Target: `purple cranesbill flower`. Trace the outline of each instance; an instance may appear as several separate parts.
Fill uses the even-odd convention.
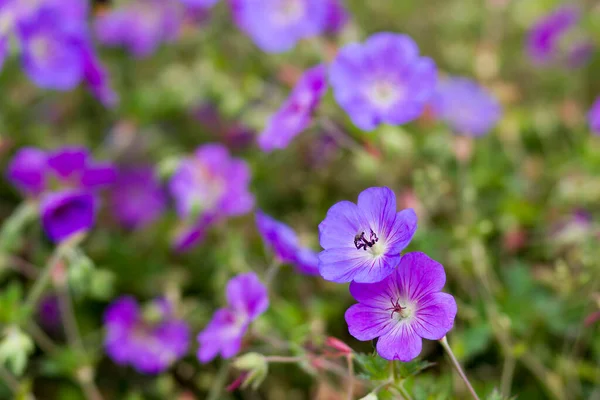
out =
[[[109,108],[113,108],[118,104],[119,100],[118,96],[110,85],[105,68],[103,67],[88,41],[80,43],[80,51],[82,52],[83,60],[83,69],[84,79],[90,91],[96,99],[106,107]]]
[[[596,48],[592,41],[587,39],[583,39],[583,40],[573,43],[568,50],[567,54],[566,59],[567,66],[574,69],[582,67],[588,63],[592,56]]]
[[[537,64],[545,64],[552,61],[556,58],[559,46],[559,42],[568,31],[580,21],[580,13],[577,7],[570,5],[566,5],[556,9],[549,14],[544,16],[533,25],[528,33],[526,47],[527,52],[532,61]]]
[[[349,16],[348,12],[344,6],[342,0],[326,0],[327,4],[327,10],[325,28],[327,32],[334,33],[339,33],[349,20]]]
[[[326,76],[326,70],[323,65],[319,65],[308,70],[302,76],[289,97],[281,107],[270,119],[265,129],[258,137],[258,142],[261,149],[266,152],[287,147],[294,138],[307,128],[311,121],[312,115],[315,110],[318,106],[327,89]]]
[[[183,160],[171,178],[169,184],[169,190],[175,201],[175,207],[179,216],[184,222],[184,228],[176,240],[175,247],[181,250],[187,249],[202,238],[202,233],[207,225],[217,220],[232,216],[242,215],[250,211],[254,205],[254,196],[249,192],[250,170],[245,161],[231,157],[226,147],[219,144],[207,144],[198,148],[192,156]]]
[[[300,245],[297,235],[289,226],[276,220],[260,211],[256,211],[256,224],[259,232],[266,246],[272,251],[279,262],[293,264],[299,272],[310,275],[314,275],[318,274],[318,261],[317,254],[313,251]]]
[[[595,101],[588,113],[588,121],[591,131],[596,134],[600,136],[600,95]]]
[[[180,0],[180,2],[186,6],[194,8],[196,7],[203,8],[209,8],[215,5],[219,0]]]
[[[126,48],[136,57],[146,57],[154,53],[161,44],[175,39],[179,33],[182,19],[181,9],[176,3],[168,0],[136,0],[124,6],[114,9],[98,17],[95,22],[95,30],[98,40],[103,44],[109,46],[122,46]]]
[[[62,326],[61,325],[60,310],[57,296],[53,295],[48,295],[43,298],[40,301],[37,312],[37,317],[41,324],[46,330],[53,331]]]
[[[431,102],[432,110],[435,115],[449,124],[455,133],[473,136],[480,136],[485,134],[496,125],[501,116],[501,106],[494,96],[476,82],[466,78],[458,77],[452,77],[440,81]]]
[[[200,332],[197,338],[200,345],[197,356],[200,362],[205,363],[211,361],[219,354],[224,358],[230,358],[236,355],[240,350],[243,337],[249,325],[253,321],[267,309],[269,304],[267,289],[253,272],[237,275],[228,282],[226,289],[227,307],[217,310],[204,330]]]
[[[95,197],[89,192],[77,190],[64,190],[62,191],[49,193],[42,197],[40,207],[42,224],[45,231],[49,237],[53,242],[61,242],[77,233],[87,231],[92,227],[95,221],[96,207]]]
[[[419,56],[419,50],[414,41],[407,35],[383,32],[372,35],[364,44],[354,43],[344,46],[340,51],[330,67],[329,76],[334,95],[337,102],[348,114],[355,125],[363,130],[370,131],[382,123],[398,125],[412,121],[421,115],[427,102],[435,90],[437,74],[435,64],[431,59]]]
[[[111,207],[120,223],[124,226],[131,229],[137,229],[146,226],[154,221],[162,214],[166,207],[167,203],[166,195],[152,167],[136,167],[120,170],[113,186],[112,185]]]
[[[163,299],[156,299],[143,310],[133,297],[125,296],[117,299],[109,305],[104,315],[104,324],[106,332],[104,343],[105,349],[110,358],[119,365],[132,365],[138,372],[146,374],[156,374],[165,370],[188,352],[190,333],[186,322],[175,317],[171,304]]]
[[[347,201],[341,201],[329,209],[325,219],[319,226],[319,241],[324,250],[319,255],[319,270],[322,277],[327,280],[340,283],[354,281],[364,283],[380,282],[392,273],[400,260],[400,253],[410,242],[417,228],[417,216],[411,208],[396,213],[396,197],[388,187],[372,187],[360,193],[357,204]]]
[[[319,35],[325,30],[328,6],[326,1],[320,0],[234,0],[230,2],[235,23],[254,41],[256,45],[264,51],[272,53],[282,52],[292,49],[299,40]]]
[[[407,362],[417,357],[422,350],[422,339],[435,340],[441,339],[452,329],[457,310],[455,299],[449,294],[441,292],[446,280],[443,266],[423,253],[415,252],[405,254],[400,261],[397,270],[381,282],[365,284],[351,282],[350,293],[359,303],[352,306],[345,312],[345,318],[348,325],[350,334],[359,340],[365,341],[379,338],[376,346],[378,354],[385,359]]]

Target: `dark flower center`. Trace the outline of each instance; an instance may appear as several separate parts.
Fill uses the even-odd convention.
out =
[[[365,233],[364,231],[354,236],[354,243],[355,247],[359,250],[362,248],[365,251],[369,248],[373,247],[378,241],[379,239],[373,230],[370,230],[370,234],[369,239],[366,238]]]

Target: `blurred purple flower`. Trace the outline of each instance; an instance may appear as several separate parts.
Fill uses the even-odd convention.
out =
[[[109,305],[104,315],[104,323],[106,331],[104,343],[105,349],[110,358],[119,365],[132,365],[138,372],[146,374],[157,374],[167,369],[176,361],[186,354],[189,346],[189,329],[185,321],[175,318],[171,305],[165,299],[157,299],[144,310],[140,309],[136,300],[128,295],[117,299]]]
[[[580,68],[586,65],[590,60],[592,56],[595,51],[595,47],[594,43],[590,40],[585,39],[575,43],[571,45],[567,55],[567,66],[574,69]]]
[[[256,224],[259,232],[265,244],[274,254],[278,261],[291,264],[295,266],[299,272],[311,275],[318,275],[318,260],[316,252],[301,246],[295,232],[287,225],[280,222],[265,214],[261,211],[256,211]]]
[[[500,104],[486,89],[470,79],[459,77],[452,77],[440,81],[431,102],[432,110],[435,115],[449,124],[456,133],[471,136],[481,136],[489,132],[498,122],[502,113]]]
[[[95,31],[99,41],[108,46],[122,46],[126,48],[136,57],[146,57],[154,53],[162,43],[175,39],[179,33],[182,20],[181,10],[176,3],[168,0],[136,0],[124,6],[114,9],[98,17],[95,22]]]
[[[112,184],[116,176],[116,172],[112,164],[94,162],[86,149],[79,147],[67,147],[51,152],[47,152],[34,148],[26,147],[19,150],[12,159],[7,169],[7,178],[15,187],[28,196],[41,198],[40,209],[44,228],[49,237],[56,242],[62,241],[72,234],[91,228],[95,219],[96,203],[94,195],[94,191]]]
[[[219,0],[180,0],[180,2],[186,6],[194,8],[196,7],[203,8],[209,8],[215,5]]]
[[[417,228],[417,216],[411,208],[396,213],[396,196],[388,187],[374,187],[365,190],[359,195],[357,204],[347,201],[341,201],[330,208],[325,219],[319,226],[319,241],[324,250],[319,255],[319,270],[322,277],[327,280],[339,283],[354,281],[365,283],[379,282],[391,274],[397,266],[400,259],[400,253],[410,242]]]
[[[449,294],[441,292],[446,280],[444,269],[442,265],[420,252],[406,253],[401,259],[397,269],[383,281],[377,283],[363,284],[354,282],[350,283],[350,293],[359,303],[352,306],[345,312],[345,318],[348,325],[350,334],[359,340],[365,341],[377,338],[377,351],[380,356],[388,360],[410,361],[420,354],[422,347],[422,338],[430,340],[440,340],[452,329],[457,311],[457,306],[453,297]]]
[[[378,33],[373,35],[363,44],[355,43],[344,46],[340,51],[330,67],[330,80],[336,101],[348,114],[356,126],[367,131],[371,131],[382,123],[398,125],[412,121],[422,114],[425,105],[435,90],[437,71],[434,63],[431,59],[418,56],[418,47],[411,38],[405,35],[392,33]]]
[[[580,21],[580,12],[577,7],[570,5],[566,5],[558,8],[538,20],[531,28],[527,38],[526,49],[529,56],[534,63],[539,64],[544,64],[553,60],[556,56],[559,42],[567,31],[568,31]]]
[[[342,0],[325,0],[327,3],[326,21],[325,26],[327,32],[338,33],[345,26],[349,19],[349,15],[348,12],[344,6]]]
[[[206,363],[212,360],[220,353],[223,358],[230,358],[236,355],[240,350],[243,337],[249,325],[253,321],[268,308],[269,303],[267,289],[254,273],[244,273],[236,276],[229,281],[226,289],[227,307],[217,310],[204,330],[200,332],[197,338],[200,345],[197,356],[200,362]]]
[[[600,95],[595,101],[590,110],[588,114],[588,121],[591,131],[596,134],[600,136]]]
[[[152,167],[137,167],[135,168],[123,169],[119,171],[117,178],[113,186],[111,200],[113,210],[118,220],[126,227],[132,229],[136,229],[143,228],[157,219],[163,212],[167,205],[166,195]]]
[[[273,53],[282,52],[292,49],[299,40],[319,35],[325,30],[328,7],[327,1],[321,0],[231,0],[230,4],[235,21],[239,28],[249,35],[252,39],[263,51]]]
[[[275,149],[283,149],[310,124],[313,112],[315,111],[327,89],[326,72],[325,66],[320,65],[307,70],[302,76],[289,97],[275,114],[270,119],[264,131],[259,135],[258,140],[259,146],[264,152],[269,152]]]
[[[61,326],[60,310],[59,307],[58,298],[54,295],[48,295],[41,299],[38,308],[38,319],[43,327],[48,330],[54,330]]]
[[[181,250],[187,249],[201,239],[203,230],[208,224],[226,217],[242,215],[250,211],[254,205],[254,198],[248,189],[251,177],[249,168],[245,161],[231,157],[226,147],[219,144],[207,144],[198,148],[193,156],[183,160],[171,178],[169,185],[170,192],[175,201],[176,210],[180,218],[185,221],[187,227],[176,240],[175,247]],[[185,242],[185,246],[180,245]]]

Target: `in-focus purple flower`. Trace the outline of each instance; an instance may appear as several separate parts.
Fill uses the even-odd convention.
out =
[[[327,2],[323,0],[234,0],[230,2],[235,23],[264,51],[273,53],[282,52],[292,49],[299,40],[319,35],[324,31],[327,16],[328,6]]]
[[[580,13],[577,7],[570,5],[566,5],[558,8],[538,20],[531,28],[527,38],[526,49],[529,56],[534,63],[539,64],[544,64],[554,60],[556,57],[560,41],[566,33],[580,21]]]
[[[319,241],[324,250],[319,255],[319,270],[322,277],[327,280],[340,283],[354,281],[364,283],[380,282],[392,273],[400,260],[400,253],[410,242],[417,228],[417,216],[411,208],[396,213],[396,197],[388,187],[372,187],[360,193],[357,204],[347,201],[341,201],[329,209],[325,219],[319,226]]]
[[[96,206],[94,196],[88,192],[82,191],[65,190],[57,192],[51,192],[43,197],[40,205],[42,225],[49,238],[54,242],[60,242],[70,237],[74,234],[90,230],[95,222]]]
[[[595,101],[590,110],[588,114],[588,121],[591,131],[596,134],[600,136],[600,95]]]
[[[414,41],[406,35],[391,33],[378,33],[373,35],[363,44],[355,43],[344,46],[340,51],[330,67],[329,76],[335,99],[348,114],[356,126],[367,131],[371,131],[382,123],[398,125],[412,121],[421,115],[425,105],[435,90],[437,75],[435,64],[431,59],[419,56],[419,50]]]
[[[174,316],[171,305],[165,299],[155,299],[146,309],[141,309],[136,300],[128,295],[117,299],[109,305],[104,315],[104,322],[106,333],[104,343],[105,349],[110,358],[119,365],[131,365],[138,371],[145,374],[156,374],[165,370],[187,353],[190,333],[187,324]]]
[[[266,246],[272,251],[279,262],[292,264],[296,267],[298,271],[305,274],[314,275],[318,275],[318,260],[316,252],[300,245],[297,235],[289,226],[276,220],[260,211],[256,211],[256,222],[258,230]]]
[[[236,355],[240,350],[243,337],[249,325],[253,321],[268,308],[269,303],[267,289],[254,273],[244,273],[236,276],[229,281],[226,289],[227,307],[217,310],[204,330],[200,332],[197,338],[200,346],[197,355],[200,362],[205,363],[210,361],[220,354],[224,358],[230,358]]]
[[[422,339],[435,340],[441,339],[452,329],[457,310],[456,302],[450,294],[440,292],[445,284],[445,273],[442,265],[420,252],[414,252],[403,255],[397,269],[383,281],[376,283],[364,284],[352,282],[350,286],[350,293],[359,303],[352,306],[345,312],[345,318],[348,325],[350,334],[359,340],[365,341],[379,338],[376,346],[378,354],[385,359],[407,362],[417,357],[422,350]]]
[[[322,64],[306,71],[301,78],[288,98],[281,107],[270,119],[265,129],[258,137],[258,142],[261,149],[266,152],[287,147],[294,138],[307,128],[311,121],[312,115],[318,106],[327,89],[326,74],[326,69]]]
[[[327,4],[327,10],[325,28],[327,32],[338,33],[345,26],[349,19],[349,15],[348,12],[344,6],[342,0],[326,0]]]
[[[156,220],[162,214],[166,207],[167,203],[166,195],[152,167],[137,167],[135,168],[123,169],[119,171],[116,181],[112,187],[112,208],[118,220],[126,227],[132,229],[136,229],[144,227]]]
[[[36,148],[25,147],[19,150],[12,159],[7,169],[7,178],[13,185],[27,196],[40,198],[40,209],[43,227],[50,238],[56,242],[64,240],[71,235],[91,228],[94,222],[96,209],[95,191],[113,183],[116,175],[114,167],[108,163],[99,163],[92,160],[90,154],[85,148],[75,147],[67,147],[51,152],[46,152]]]
[[[498,122],[502,113],[500,104],[493,95],[477,83],[469,79],[460,77],[452,77],[440,81],[431,102],[432,110],[435,115],[449,124],[455,133],[471,136],[481,136],[489,132]]]
[[[198,148],[193,156],[183,160],[173,175],[169,183],[169,190],[175,201],[176,212],[189,228],[184,230],[176,241],[176,246],[182,250],[180,243],[186,243],[185,249],[196,243],[201,237],[202,227],[213,221],[232,216],[242,215],[250,211],[254,205],[254,197],[249,191],[250,171],[246,163],[242,160],[231,157],[226,147],[219,144],[207,144]],[[189,239],[190,234],[194,240]]]
[[[136,57],[145,57],[153,54],[162,43],[175,39],[179,33],[182,19],[181,10],[177,3],[167,0],[136,0],[123,7],[114,9],[109,12],[98,17],[95,22],[95,30],[98,40],[106,46],[122,46],[126,48]]]

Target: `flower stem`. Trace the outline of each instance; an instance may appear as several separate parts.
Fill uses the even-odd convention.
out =
[[[453,365],[466,385],[474,400],[479,400],[479,398],[459,363],[452,351],[445,336],[439,340],[442,346],[447,353],[451,360]]]
[[[297,363],[305,360],[305,357],[301,356],[268,356],[264,358],[266,359],[265,360],[270,363]]]
[[[212,385],[208,395],[207,400],[216,400],[220,399],[221,392],[225,386],[228,374],[229,368],[229,361],[223,360],[215,378]]]
[[[0,364],[0,379],[2,379],[10,391],[14,394],[16,394],[19,390],[19,386],[20,386],[18,381],[12,374],[9,370],[4,367],[4,365]]]
[[[401,383],[395,386],[406,400],[412,400],[412,397],[404,387],[402,381]]]
[[[352,400],[354,395],[354,375],[353,358],[352,354],[348,354],[346,357],[348,368],[348,391],[347,398],[348,400]]]
[[[268,268],[265,274],[265,283],[267,287],[269,287],[275,278],[281,266],[281,262],[275,258],[271,264]]]

